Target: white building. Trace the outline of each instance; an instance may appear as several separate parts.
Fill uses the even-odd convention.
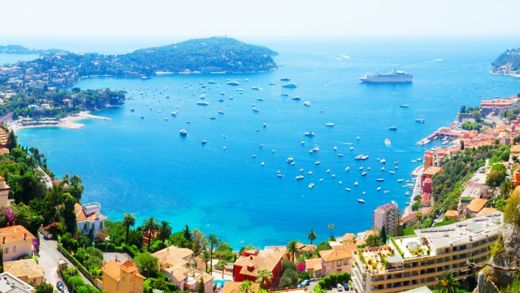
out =
[[[74,206],[76,216],[77,228],[81,233],[90,237],[95,237],[100,232],[104,230],[106,217],[100,213],[101,207],[99,203],[93,202],[95,203],[89,203],[82,205],[76,203]]]
[[[33,292],[35,291],[33,287],[28,284],[24,282],[18,278],[7,272],[5,272],[0,274],[0,293],[26,293]]]

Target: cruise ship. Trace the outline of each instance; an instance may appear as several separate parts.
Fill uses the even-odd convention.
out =
[[[364,77],[360,79],[362,83],[386,84],[395,84],[412,83],[413,76],[412,75],[402,71],[393,71],[387,74],[371,73],[367,73]]]

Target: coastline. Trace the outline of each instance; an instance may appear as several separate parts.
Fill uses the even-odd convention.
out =
[[[35,125],[22,125],[19,120],[11,121],[7,123],[9,129],[16,133],[16,132],[24,129],[35,128],[55,128],[78,129],[82,128],[86,125],[78,122],[85,120],[99,120],[106,121],[111,120],[110,118],[91,114],[89,111],[81,111],[79,113],[67,116],[61,119],[55,124],[44,124],[46,123]]]

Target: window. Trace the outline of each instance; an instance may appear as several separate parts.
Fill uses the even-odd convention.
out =
[[[13,253],[16,253],[16,246],[14,246],[13,249]]]
[[[5,254],[9,254],[9,249],[7,246],[4,251]]]
[[[336,262],[336,266],[338,266],[338,267],[342,265],[342,264],[341,260],[340,260]]]

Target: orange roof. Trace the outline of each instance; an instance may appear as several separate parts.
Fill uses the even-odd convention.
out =
[[[354,242],[356,237],[353,233],[346,233],[341,239],[342,244],[344,242]]]
[[[256,277],[258,270],[262,269],[266,269],[272,272],[277,265],[282,259],[285,254],[285,251],[275,252],[260,251],[257,255],[241,256],[235,261],[235,266],[241,266],[240,274],[252,276]]]
[[[339,245],[327,250],[323,250],[319,252],[322,259],[327,262],[348,259],[352,258],[353,254],[353,252],[356,248],[356,246],[354,245]]]
[[[514,145],[512,146],[511,147],[510,151],[512,154],[516,154],[520,153],[520,145]]]
[[[460,213],[456,210],[449,210],[447,211],[446,211],[444,215],[445,215],[446,218],[457,218],[459,214]]]
[[[44,278],[44,272],[45,272],[44,268],[38,265],[35,260],[31,258],[32,259],[24,259],[13,261],[8,261],[4,262],[4,270],[19,278],[23,278],[25,277],[29,280],[40,278]]]
[[[306,270],[317,271],[323,269],[322,261],[323,260],[319,258],[316,258],[312,259],[307,259],[305,260],[305,264]]]
[[[477,213],[482,210],[485,205],[487,204],[488,200],[486,199],[476,198],[478,199],[473,199],[466,207],[469,211],[473,213]]]
[[[497,210],[494,208],[484,208],[479,212],[478,212],[477,216],[484,216],[492,214],[496,212]]]
[[[221,292],[224,293],[241,293],[240,286],[241,282],[225,282]],[[257,283],[252,283],[251,288],[252,292],[258,292],[260,288],[259,284]]]
[[[120,279],[121,271],[125,271],[127,273],[133,273],[135,277],[145,279],[145,277],[140,274],[136,265],[132,262],[128,260],[123,263],[120,262],[116,260],[110,260],[103,266],[102,271],[105,275],[106,274],[113,279],[117,281],[121,280]]]
[[[22,241],[29,241],[33,242],[31,241],[37,238],[33,235],[24,227],[20,225],[14,225],[16,226],[12,226],[1,228],[0,229],[0,239],[1,243],[14,243]]]
[[[442,168],[440,167],[435,166],[431,166],[427,168],[426,169],[423,173],[423,175],[432,176],[433,176],[442,171]]]

